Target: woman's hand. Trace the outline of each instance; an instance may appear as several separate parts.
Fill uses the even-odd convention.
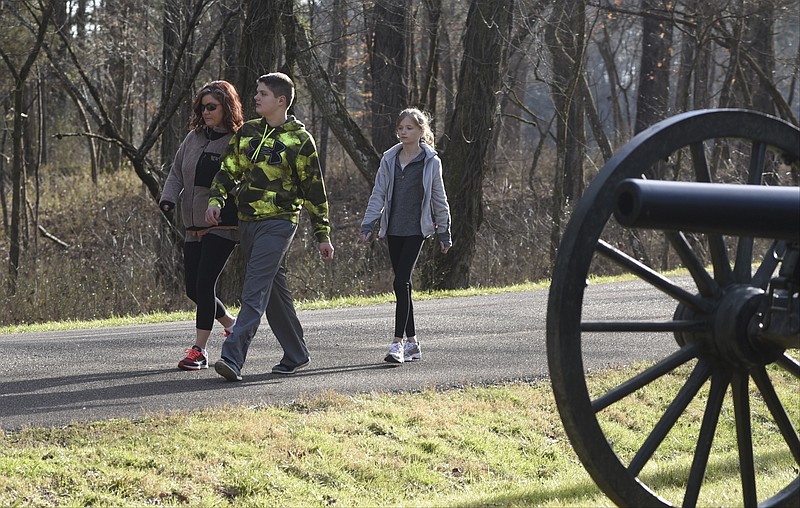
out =
[[[218,225],[221,214],[221,210],[220,207],[214,205],[209,207],[208,207],[205,213],[205,218],[206,222],[212,225]]]

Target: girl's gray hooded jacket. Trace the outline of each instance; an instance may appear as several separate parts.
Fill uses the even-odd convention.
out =
[[[427,144],[421,142],[421,146],[425,153],[423,172],[423,191],[422,210],[420,224],[423,236],[428,237],[436,233],[440,241],[449,247],[452,243],[450,231],[451,221],[450,211],[442,176],[442,165],[437,153]],[[380,228],[377,236],[382,239],[386,234],[392,203],[395,167],[395,160],[398,156],[402,148],[402,144],[398,143],[384,153],[375,177],[375,182],[361,226],[361,233],[373,232],[373,223],[380,218]]]

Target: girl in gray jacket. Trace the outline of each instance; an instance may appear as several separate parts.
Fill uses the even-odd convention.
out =
[[[399,363],[421,359],[421,350],[415,328],[412,297],[412,274],[424,240],[434,234],[438,236],[440,251],[445,255],[452,244],[450,233],[450,211],[443,183],[441,162],[434,148],[434,140],[427,115],[418,109],[412,108],[401,111],[396,122],[397,136],[400,142],[384,153],[375,178],[375,182],[361,226],[360,236],[362,241],[368,242],[373,234],[373,225],[380,219],[378,239],[386,238],[393,270],[395,276],[393,286],[396,297],[395,329],[394,336],[384,360],[388,362]]]
[[[234,320],[215,293],[216,283],[238,240],[238,221],[235,203],[231,199],[229,209],[224,211],[222,223],[213,226],[205,220],[211,182],[220,168],[220,157],[232,136],[244,123],[240,99],[233,85],[226,81],[213,81],[204,85],[195,96],[192,107],[193,113],[189,123],[190,131],[180,146],[163,189],[159,205],[164,212],[170,212],[181,197],[181,216],[185,227],[184,264],[186,294],[196,305],[196,336],[194,345],[186,351],[186,357],[178,363],[178,368],[184,370],[197,370],[209,367],[206,348],[215,318],[224,326],[224,334],[232,327]]]

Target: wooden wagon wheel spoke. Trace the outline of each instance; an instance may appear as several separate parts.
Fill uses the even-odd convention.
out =
[[[751,375],[781,433],[797,464],[800,465],[800,438],[797,431],[790,420],[783,405],[780,400],[767,374],[766,369],[764,367],[752,370]]]
[[[723,286],[730,284],[733,279],[733,274],[723,239],[721,235],[709,235],[708,238],[714,271],[714,279]],[[711,182],[712,180],[705,153],[704,142],[698,142],[690,144],[690,150],[692,158],[692,162],[698,182]]]
[[[774,241],[770,248],[766,252],[761,264],[756,271],[751,281],[753,286],[765,290],[778,264],[779,259],[782,258],[787,246],[785,241]]]
[[[731,373],[718,369],[712,374],[711,386],[695,451],[694,458],[690,471],[683,502],[683,506],[696,506],[708,462],[712,443],[722,406],[725,393],[730,382]]]
[[[746,283],[751,282],[752,277],[751,270],[753,258],[753,251],[754,237],[741,237],[738,243],[736,253],[733,272],[734,280],[740,283]],[[752,144],[750,162],[747,183],[751,185],[760,185],[762,180],[766,159],[767,147],[765,143],[756,141]]]
[[[706,270],[701,260],[686,238],[684,234],[680,232],[668,231],[665,235],[670,244],[676,252],[694,280],[700,295],[704,297],[710,297],[718,293],[720,289],[719,285],[715,281]]]
[[[748,388],[748,373],[736,372],[733,377],[731,386],[736,424],[737,444],[739,452],[739,464],[742,487],[744,506],[755,506],[757,502],[754,459],[753,451],[750,403]]]
[[[584,332],[684,332],[701,331],[707,327],[707,323],[702,320],[682,320],[660,321],[596,321],[588,320],[581,323],[581,331]]]
[[[597,244],[597,252],[603,255],[651,284],[658,289],[687,305],[700,312],[709,312],[711,309],[709,302],[690,293],[657,272],[648,266],[617,249],[600,239]]]
[[[695,367],[688,379],[645,441],[629,465],[627,470],[636,477],[655,451],[675,424],[683,412],[696,395],[699,390],[711,375],[711,362],[701,360]]]
[[[618,220],[615,200],[623,182],[644,181],[650,189],[685,189],[686,182],[725,189],[744,184],[760,187],[743,195],[776,196],[768,187],[795,186],[800,156],[800,128],[773,117],[745,110],[705,110],[677,115],[641,132],[610,159],[585,190],[564,231],[555,262],[548,301],[547,324],[548,365],[557,406],[573,448],[596,484],[619,506],[657,506],[719,504],[702,500],[709,495],[702,483],[723,481],[740,493],[743,505],[800,506],[800,477],[795,478],[800,462],[799,418],[797,409],[781,402],[788,382],[800,387],[800,364],[795,358],[795,338],[790,323],[762,334],[772,317],[765,303],[792,301],[782,289],[800,244],[794,226],[786,228],[785,213],[770,219],[768,234],[757,225],[733,230],[725,227],[684,225],[671,219],[675,204],[665,200],[663,222],[654,221],[637,233],[636,257],[624,251],[628,224]],[[595,351],[595,335],[601,333],[622,345],[674,342],[675,348],[609,389],[587,374],[584,364]],[[618,266],[646,284],[631,285],[649,305],[629,310],[625,307],[610,309],[606,320],[586,305],[601,287],[586,291],[591,269],[613,270]],[[685,276],[664,276],[638,252],[643,242],[655,243],[665,238],[669,244],[659,262],[679,260],[694,286],[687,288]],[[668,400],[656,423],[643,424],[624,402],[632,400],[659,401]],[[717,432],[728,442],[737,442],[739,473],[731,478],[724,458],[715,457],[712,442]],[[673,443],[687,433],[697,436],[690,456],[681,462],[673,460]],[[776,427],[780,433],[778,453],[765,456],[759,441]],[[620,439],[618,417],[632,418],[628,431],[637,434]],[[780,387],[768,366],[773,363],[791,374],[780,373]],[[788,484],[782,487],[763,479],[789,476]],[[793,200],[792,188],[777,191]],[[678,392],[671,395],[661,392],[662,385]],[[678,214],[690,221],[700,214]],[[685,482],[676,492],[674,478]],[[664,175],[664,183],[653,179],[653,175]],[[669,480],[665,482],[664,468],[669,468]],[[714,220],[729,221],[726,214]],[[702,410],[701,422],[693,417]]]
[[[644,371],[592,401],[592,408],[594,412],[598,412],[616,402],[640,389],[653,381],[683,365],[692,359],[696,358],[701,349],[701,345],[696,343],[685,346]]]
[[[792,374],[797,378],[800,378],[800,362],[787,353],[785,351],[776,361],[776,363]]]

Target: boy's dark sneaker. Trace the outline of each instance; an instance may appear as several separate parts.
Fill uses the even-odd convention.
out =
[[[229,381],[241,381],[242,377],[234,368],[222,359],[219,359],[214,365],[215,370],[219,375],[223,377]]]
[[[272,373],[276,374],[280,374],[287,375],[295,373],[296,371],[309,365],[310,361],[310,358],[304,362],[298,365],[292,367],[282,363],[275,365],[272,369]]]
[[[198,370],[208,368],[208,360],[202,349],[198,346],[194,344],[190,349],[186,350],[187,356],[178,363],[178,368],[182,370]]]

